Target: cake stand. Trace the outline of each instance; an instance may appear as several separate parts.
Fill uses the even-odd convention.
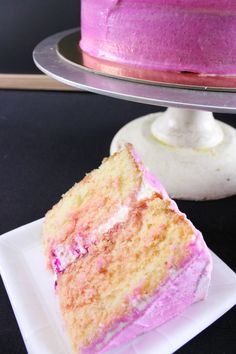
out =
[[[121,149],[126,142],[132,142],[145,164],[158,179],[163,183],[171,197],[180,199],[201,200],[218,199],[236,194],[236,130],[228,125],[214,119],[212,112],[236,113],[236,86],[227,91],[219,91],[214,91],[205,86],[194,89],[177,85],[159,85],[139,80],[116,77],[109,75],[102,75],[98,71],[86,68],[80,58],[76,45],[79,39],[80,34],[77,28],[50,36],[37,45],[33,53],[34,60],[38,68],[48,75],[66,84],[85,90],[117,98],[153,105],[169,107],[165,112],[152,114],[133,120],[122,128],[115,136],[111,144],[111,153]]]

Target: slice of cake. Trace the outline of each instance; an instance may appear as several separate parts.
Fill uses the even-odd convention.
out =
[[[104,160],[99,169],[93,171],[66,193],[61,200],[46,215],[43,233],[44,246],[49,266],[57,278],[57,292],[63,319],[75,353],[103,353],[161,324],[181,312],[189,305],[206,297],[211,273],[211,257],[200,232],[196,230],[186,216],[179,211],[176,205],[167,195],[163,188],[142,165],[131,145],[127,145],[125,149]]]

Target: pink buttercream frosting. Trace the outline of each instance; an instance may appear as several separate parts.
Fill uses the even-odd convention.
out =
[[[82,37],[80,43],[82,50],[94,57],[151,70],[178,71],[176,72],[186,71],[207,74],[216,74],[231,75],[236,74],[236,2],[232,0],[136,0],[81,0],[81,27]]]
[[[199,242],[192,245],[192,256],[182,267],[177,273],[173,272],[156,294],[146,301],[146,305],[141,303],[133,310],[132,314],[128,317],[117,320],[109,331],[104,330],[104,332],[97,341],[90,346],[82,350],[82,354],[104,353],[111,349],[121,345],[134,338],[159,326],[180,313],[191,304],[204,299],[207,295],[212,268],[212,264],[210,255],[201,235],[202,234],[198,234]]]

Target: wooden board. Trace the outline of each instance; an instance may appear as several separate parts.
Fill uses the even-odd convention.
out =
[[[82,91],[80,90],[64,84],[53,79],[45,75],[39,74],[0,74],[0,89],[5,89],[28,90],[46,90],[69,91]]]

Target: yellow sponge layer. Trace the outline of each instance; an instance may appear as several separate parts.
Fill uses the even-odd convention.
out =
[[[173,210],[169,201],[161,199],[158,195],[151,199],[138,204],[130,213],[127,221],[100,237],[96,245],[92,245],[87,255],[70,265],[58,278],[58,293],[62,312],[74,349],[78,353],[82,348],[91,344],[95,339],[100,337],[104,328],[110,329],[115,319],[120,319],[131,313],[135,301],[141,301],[152,295],[156,290],[168,277],[170,266],[174,269],[178,269],[180,265],[189,255],[190,250],[187,246],[192,242],[194,232],[190,223],[180,214]]]
[[[142,180],[142,174],[137,165],[130,151],[131,147],[130,146],[119,153],[115,154],[108,159],[104,159],[102,165],[97,169],[88,174],[82,181],[74,185],[52,209],[46,214],[43,231],[43,241],[49,265],[50,263],[50,253],[53,245],[58,243],[67,242],[78,232],[86,235],[99,225],[106,222],[122,204],[129,205],[134,201]]]

